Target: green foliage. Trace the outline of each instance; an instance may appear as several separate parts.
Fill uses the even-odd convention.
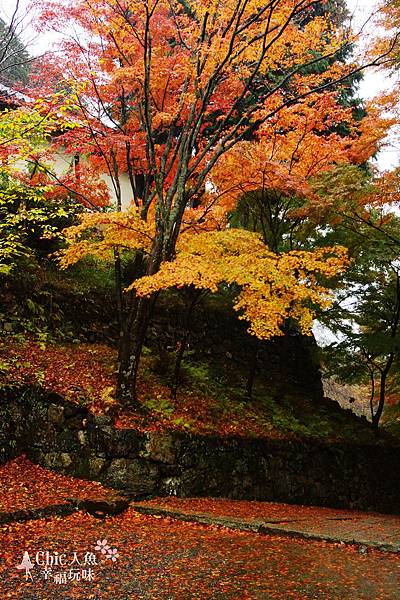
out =
[[[395,405],[385,407],[383,425],[384,429],[396,437],[400,439],[400,403]]]
[[[350,267],[342,279],[341,286],[336,292],[336,303],[320,318],[337,336],[338,340],[325,349],[324,363],[328,375],[334,376],[346,383],[362,383],[370,385],[371,412],[375,426],[379,421],[387,393],[387,386],[390,381],[398,381],[400,361],[400,240],[400,218],[394,214],[383,216],[382,210],[372,209],[364,219],[345,220],[336,231],[329,232],[327,238],[338,237],[349,249],[353,259]]]
[[[153,412],[159,413],[162,417],[171,417],[175,410],[175,408],[171,400],[165,397],[161,394],[156,394],[155,397],[148,398],[143,402],[145,408]]]
[[[23,263],[29,262],[34,263],[39,259],[45,258],[59,247],[62,238],[61,232],[64,227],[73,223],[77,213],[82,209],[71,201],[47,200],[46,193],[50,190],[46,187],[31,187],[12,179],[8,175],[0,173],[0,272],[4,275],[9,275]]]
[[[3,374],[9,372],[11,368],[11,364],[10,361],[6,360],[0,360],[0,374]]]
[[[111,270],[99,265],[95,268],[83,262],[65,273],[61,273],[50,261],[42,262],[42,266],[25,264],[25,268],[13,269],[12,275],[3,280],[3,296],[0,302],[0,322],[7,322],[15,335],[30,334],[38,341],[46,343],[50,341],[74,342],[85,341],[104,340],[103,332],[107,335],[108,329],[112,330],[115,317],[113,309],[114,293],[113,274]]]
[[[85,296],[97,295],[106,297],[110,299],[114,297],[114,288],[115,284],[114,277],[114,272],[111,265],[91,257],[87,257],[72,267],[66,272],[52,271],[48,273],[50,275],[53,282],[57,287],[61,287],[67,291],[81,296]]]
[[[0,18],[0,82],[9,85],[16,83],[28,83],[32,62],[32,60],[27,51],[25,46],[17,34],[15,24],[7,25],[4,20]]]
[[[291,217],[290,213],[304,205],[304,200],[293,196],[288,196],[277,190],[270,190],[266,189],[248,193],[240,199],[236,208],[230,216],[229,222],[232,227],[238,227],[262,234],[264,243],[274,252],[283,252],[304,247],[310,227],[307,222],[297,217]]]
[[[187,357],[182,366],[185,375],[191,382],[194,387],[198,390],[202,392],[212,392],[211,387],[217,383],[213,378],[210,365],[204,362],[196,362],[192,363],[188,361],[188,352]]]

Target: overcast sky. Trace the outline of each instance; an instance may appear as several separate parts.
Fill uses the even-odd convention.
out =
[[[364,71],[363,78],[359,88],[359,93],[362,98],[369,99],[383,92],[391,90],[395,79],[376,69],[369,68]],[[387,147],[380,152],[377,158],[377,164],[381,170],[388,170],[400,165],[400,150],[398,142],[399,135],[395,130],[389,137],[387,141]],[[350,12],[353,16],[354,27],[356,30],[364,25],[376,8],[377,4],[376,0],[347,0],[347,4]],[[368,29],[371,32],[373,25]],[[376,29],[372,32],[376,35]]]
[[[27,15],[27,8],[29,4],[29,0],[19,0],[20,9],[19,14],[26,17],[26,26],[24,30],[24,37],[29,46],[29,50],[32,55],[39,55],[51,50],[52,44],[57,38],[52,34],[39,35],[27,24],[33,20],[33,14]],[[370,98],[386,90],[389,90],[392,84],[390,78],[379,72],[369,69],[364,71],[364,78],[360,86],[360,96],[366,99]],[[376,0],[347,0],[348,8],[353,17],[354,28],[358,28],[363,25],[374,10],[376,4]],[[378,163],[381,169],[390,169],[400,164],[400,149],[397,144],[396,136],[392,135],[389,141],[390,145],[379,154]],[[9,20],[12,14],[15,3],[11,0],[0,0],[0,14],[5,20]]]

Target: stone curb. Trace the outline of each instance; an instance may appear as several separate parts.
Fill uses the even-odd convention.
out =
[[[16,522],[25,522],[31,520],[35,520],[57,516],[68,516],[80,510],[84,510],[95,517],[102,518],[120,513],[127,509],[130,501],[125,498],[115,498],[109,501],[92,499],[77,499],[71,498],[62,504],[55,504],[34,509],[21,510],[10,512],[0,511],[0,525]]]
[[[10,512],[0,511],[0,525],[16,522],[23,522],[31,520],[36,520],[56,516],[67,516],[79,510],[79,508],[77,504],[73,502],[69,502],[64,504],[60,504],[50,505],[46,507],[42,507],[35,509],[21,510]]]
[[[215,525],[241,531],[247,531],[259,534],[270,535],[280,535],[295,538],[307,539],[319,541],[325,541],[359,546],[361,551],[363,547],[376,549],[382,551],[396,553],[400,553],[400,543],[396,544],[390,544],[383,542],[359,539],[343,539],[342,537],[329,534],[310,532],[299,530],[295,528],[283,528],[271,521],[262,521],[260,520],[248,521],[238,518],[230,517],[217,517],[213,516],[208,513],[199,513],[193,514],[167,509],[161,506],[150,506],[132,502],[130,506],[138,512],[145,515],[154,516],[168,517],[183,521],[209,525]]]
[[[247,521],[232,517],[218,517],[205,513],[190,514],[165,508],[160,506],[147,506],[139,503],[131,502],[129,506],[139,513],[145,515],[167,517],[186,522],[192,522],[207,525],[215,525],[235,530],[244,531],[265,535],[282,535],[287,537],[341,543],[348,545],[356,545],[367,548],[372,548],[382,551],[394,553],[400,553],[400,544],[390,544],[383,542],[359,539],[344,539],[339,536],[328,534],[303,531],[293,528],[283,528],[273,522],[259,521]],[[87,501],[83,500],[71,500],[70,502],[34,509],[10,512],[0,511],[0,526],[16,522],[23,522],[56,516],[68,516],[80,510],[88,510]],[[125,510],[126,505],[121,510],[109,514],[116,514]]]

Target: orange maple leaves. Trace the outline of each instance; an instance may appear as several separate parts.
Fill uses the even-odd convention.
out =
[[[116,1],[92,3],[82,0],[78,2],[41,2],[42,23],[57,30],[74,26],[87,32],[88,37],[64,41],[63,58],[59,65],[66,81],[79,88],[77,95],[82,129],[76,132],[75,141],[103,171],[115,170],[113,163],[118,164],[118,171],[145,171],[151,168],[158,193],[168,190],[180,175],[184,135],[197,151],[188,153],[188,177],[198,175],[213,154],[221,139],[228,145],[241,133],[246,121],[242,119],[240,101],[248,97],[248,84],[255,77],[265,77],[263,99],[257,111],[249,110],[247,122],[258,120],[263,109],[266,116],[285,104],[288,90],[268,79],[275,73],[287,73],[291,96],[306,94],[326,78],[326,74],[298,75],[299,66],[316,60],[317,55],[333,55],[342,45],[350,42],[343,30],[329,28],[324,17],[309,16],[312,7],[302,0],[288,0],[270,4],[254,0],[244,2],[222,3],[216,0],[194,0],[187,4],[174,0],[140,1],[132,0],[125,4]],[[330,69],[337,76],[349,67],[336,65]],[[60,6],[63,14],[60,26]],[[209,124],[214,124],[210,135]]]

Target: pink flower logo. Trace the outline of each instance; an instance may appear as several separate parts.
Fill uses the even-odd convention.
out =
[[[95,548],[97,551],[101,551],[102,554],[107,554],[107,553],[110,549],[106,539],[101,540],[103,541],[97,540],[97,544]]]
[[[112,560],[114,562],[116,562],[119,557],[118,549],[116,548],[111,548],[108,543],[107,539],[102,539],[104,540],[97,540],[97,544],[95,547],[96,550],[99,551],[108,558]]]
[[[107,558],[110,558],[114,563],[119,557],[118,550],[115,548],[111,549],[111,547],[108,551],[108,555]]]

